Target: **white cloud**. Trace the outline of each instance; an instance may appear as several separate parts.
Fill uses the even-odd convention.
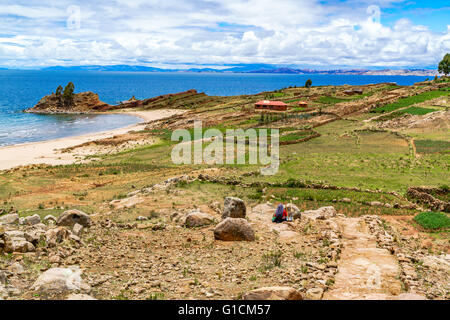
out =
[[[68,7],[74,2],[39,0],[7,0],[0,7],[0,65],[10,66],[139,63],[148,61],[154,64],[175,63],[217,64],[224,63],[264,63],[297,65],[330,68],[334,66],[420,66],[434,64],[450,49],[450,26],[442,33],[432,32],[425,26],[415,25],[407,19],[401,19],[392,27],[384,26],[365,11],[371,3],[363,4],[353,1],[338,6],[317,1],[299,0],[193,0],[189,1],[173,0],[123,0],[90,2],[86,0],[77,2],[81,12],[81,30],[67,29]],[[382,0],[377,3],[388,6],[397,1]]]

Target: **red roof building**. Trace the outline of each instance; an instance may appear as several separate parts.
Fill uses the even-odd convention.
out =
[[[287,110],[288,105],[283,102],[279,101],[278,101],[263,100],[256,103],[255,104],[255,109],[266,110],[285,111]]]

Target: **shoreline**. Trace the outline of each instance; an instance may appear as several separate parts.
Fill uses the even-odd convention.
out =
[[[74,154],[66,153],[60,153],[59,150],[76,146],[81,144],[111,137],[133,131],[137,131],[145,129],[147,123],[151,121],[159,120],[186,112],[184,110],[164,109],[159,110],[145,111],[139,111],[125,110],[121,112],[115,112],[107,113],[131,115],[141,118],[143,121],[138,123],[115,129],[79,135],[35,142],[24,143],[0,147],[0,170],[8,170],[20,166],[38,164],[61,165],[74,163],[77,160]]]

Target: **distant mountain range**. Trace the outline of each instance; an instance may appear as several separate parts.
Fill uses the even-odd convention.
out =
[[[105,66],[99,65],[67,66],[53,66],[39,69],[49,71],[104,71],[127,72],[185,72],[208,73],[254,73],[277,74],[298,74],[307,75],[311,74],[336,75],[404,75],[427,76],[435,76],[438,71],[430,69],[382,69],[378,70],[364,69],[341,69],[327,70],[305,69],[298,69],[294,67],[283,67],[266,64],[246,64],[244,65],[234,65],[219,67],[221,68],[207,67],[203,68],[201,67],[185,69],[169,69],[143,66],[129,65],[115,65]],[[0,68],[1,71],[6,68]]]

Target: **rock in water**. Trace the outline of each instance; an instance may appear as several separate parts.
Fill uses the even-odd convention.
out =
[[[83,291],[87,292],[90,291],[90,287],[83,281],[81,277],[82,271],[77,267],[72,267],[68,268],[53,268],[48,270],[41,274],[33,285],[31,289],[42,292],[50,292]]]
[[[215,227],[214,232],[215,239],[219,240],[228,241],[255,241],[255,234],[248,221],[242,218],[227,218],[224,220]]]
[[[246,207],[244,201],[238,198],[232,197],[226,197],[224,201],[224,209],[222,214],[222,218],[225,219],[229,217],[234,218],[245,218],[246,216]]]
[[[71,228],[77,223],[83,226],[84,227],[89,227],[90,225],[90,216],[85,213],[79,210],[70,210],[63,212],[60,216],[57,221],[57,225],[63,226],[67,226]]]
[[[244,295],[243,299],[246,300],[304,300],[300,292],[290,287],[264,287],[257,289],[253,290]]]
[[[212,224],[214,220],[214,218],[208,214],[204,213],[200,211],[192,211],[186,216],[185,221],[185,226],[189,228],[196,227],[198,227]]]

